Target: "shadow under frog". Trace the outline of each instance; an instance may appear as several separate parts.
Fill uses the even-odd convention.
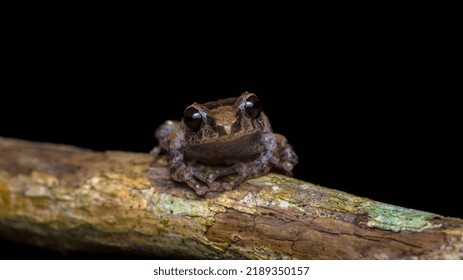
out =
[[[167,154],[168,166],[170,170],[170,176],[173,180],[185,183],[196,191],[197,195],[204,195],[209,191],[230,190],[248,179],[262,176],[272,169],[291,176],[293,167],[297,164],[298,159],[293,149],[284,136],[273,132],[267,116],[263,113],[261,103],[257,96],[252,93],[246,92],[238,97],[223,99],[202,104],[195,103],[187,107],[181,121],[167,121],[157,129],[155,135],[160,144],[150,152],[157,157],[164,150]]]

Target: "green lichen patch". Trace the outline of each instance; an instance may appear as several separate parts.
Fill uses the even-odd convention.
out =
[[[419,232],[425,229],[439,227],[441,224],[433,224],[432,219],[439,216],[438,215],[422,211],[415,210],[387,204],[375,202],[370,202],[365,205],[364,208],[367,212],[369,216],[367,226],[397,232],[404,230]]]
[[[157,208],[163,212],[167,213],[171,213],[175,215],[182,215],[194,217],[202,217],[206,218],[210,217],[214,215],[209,208],[209,205],[204,203],[200,201],[194,201],[192,200],[186,201],[182,198],[164,194],[160,194],[157,200],[155,197],[153,197],[156,201],[152,204]]]
[[[276,206],[280,208],[284,208],[293,207],[303,212],[310,212],[317,216],[323,215],[343,219],[345,214],[355,214],[361,212],[365,212],[368,217],[365,222],[367,226],[395,232],[405,230],[418,232],[430,228],[438,227],[441,225],[433,223],[433,218],[438,217],[434,214],[372,201],[368,199],[349,194],[341,191],[325,188],[318,186],[292,178],[272,173],[255,180],[249,180],[250,183],[263,187],[253,200],[256,205],[272,203],[266,206]],[[308,209],[319,209],[314,211]]]

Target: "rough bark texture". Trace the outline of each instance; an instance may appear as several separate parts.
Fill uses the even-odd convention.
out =
[[[36,143],[19,140],[0,138],[0,236],[58,250],[103,251],[129,252],[157,256],[175,256],[214,259],[463,259],[463,220],[381,203],[276,174],[272,174],[246,182],[233,191],[212,193],[200,198],[186,186],[171,181],[163,159],[155,161],[151,155],[122,152],[96,152],[70,146]]]

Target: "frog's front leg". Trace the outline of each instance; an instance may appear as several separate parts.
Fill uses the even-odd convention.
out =
[[[222,184],[222,187],[227,190],[233,189],[235,187],[248,179],[258,177],[263,175],[269,172],[273,165],[273,161],[276,161],[275,153],[277,149],[277,141],[273,134],[269,133],[263,135],[261,140],[261,144],[262,152],[260,157],[250,162],[237,162],[233,167],[237,174],[238,174],[236,178],[230,182],[226,182]]]
[[[209,189],[209,187],[198,182],[198,180],[207,183],[206,178],[201,171],[194,167],[190,166],[180,165],[180,167],[171,169],[171,177],[177,181],[186,183],[190,187],[195,190],[198,195],[204,195]]]
[[[170,169],[170,174],[172,179],[179,182],[184,182],[190,187],[195,190],[198,195],[204,195],[209,189],[208,187],[198,182],[198,180],[208,184],[206,177],[199,169],[192,165],[186,165],[184,157],[184,145],[182,137],[178,137],[172,140],[169,144],[168,155],[168,165]]]
[[[222,184],[216,181],[217,178],[224,176],[230,175],[237,172],[236,164],[231,166],[225,167],[214,171],[207,176],[207,181],[212,190],[215,191],[219,189]],[[229,189],[231,189],[229,185],[224,185]],[[230,184],[228,183],[222,183],[225,184]]]

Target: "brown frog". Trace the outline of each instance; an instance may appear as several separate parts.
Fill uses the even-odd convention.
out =
[[[246,92],[238,97],[228,98],[202,104],[194,103],[186,108],[182,121],[167,121],[157,129],[155,135],[160,144],[152,152],[156,157],[162,150],[167,152],[171,178],[176,181],[185,183],[195,190],[198,195],[203,195],[209,191],[216,191],[220,189],[230,190],[247,179],[254,178],[266,174],[273,168],[285,174],[290,175],[293,168],[298,161],[297,156],[283,135],[273,133],[267,117],[262,110],[261,102],[255,94]],[[223,177],[233,174],[237,175],[233,177]]]

